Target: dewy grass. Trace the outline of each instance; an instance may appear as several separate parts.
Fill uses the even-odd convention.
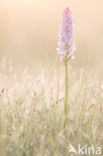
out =
[[[85,143],[89,147],[103,146],[103,124],[102,120],[103,112],[103,93],[102,95],[103,89],[101,88],[103,84],[94,79],[92,74],[89,75],[88,72],[82,72],[82,78],[78,78],[72,73],[77,72],[72,69],[70,79],[71,83],[69,85],[70,89],[69,98],[69,116],[68,123],[64,130],[64,115],[63,117],[64,109],[64,99],[63,97],[64,93],[63,89],[64,85],[63,81],[64,81],[63,71],[60,72],[59,76],[55,72],[55,79],[53,79],[54,73],[44,74],[44,82],[42,82],[42,76],[36,79],[27,73],[25,76],[20,75],[18,80],[18,75],[15,77],[10,77],[6,75],[7,79],[4,80],[4,76],[1,74],[0,83],[4,82],[4,86],[2,83],[2,87],[0,93],[0,152],[1,156],[39,156],[51,155],[58,156],[66,156],[70,155],[69,150],[69,143],[78,150],[78,146],[84,147]],[[57,84],[58,76],[60,80],[59,86],[58,103],[56,94],[57,92]]]

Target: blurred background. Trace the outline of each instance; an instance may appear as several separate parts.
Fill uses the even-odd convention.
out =
[[[72,65],[75,69],[84,68],[91,68],[99,74],[102,79],[103,75],[103,34],[103,0],[85,0],[87,1],[79,0],[1,0],[0,3],[0,59],[2,60],[3,57],[7,57],[12,58],[14,62],[18,69],[26,66],[30,66],[34,71],[36,70],[40,71],[42,68],[50,70],[56,63],[57,67],[59,63],[59,58],[56,51],[58,39],[59,30],[61,21],[61,16],[63,11],[65,7],[69,7],[71,10],[74,17],[74,28],[75,36],[74,36],[76,44],[76,50],[75,54],[76,58],[72,63]]]

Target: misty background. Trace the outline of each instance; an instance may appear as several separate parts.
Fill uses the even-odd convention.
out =
[[[59,37],[58,37],[61,20],[61,16],[63,11],[65,7],[69,7],[71,9],[74,19],[74,35],[76,46],[76,50],[75,54],[76,58],[72,63],[72,66],[77,69],[83,67],[87,68],[88,67],[92,67],[94,70],[99,72],[103,76],[102,72],[103,70],[103,0],[85,0],[87,1],[79,0],[22,0],[1,0],[0,3],[0,59],[6,56],[7,57],[13,58],[14,62],[19,68],[23,66],[31,66],[37,69],[42,67],[46,68],[51,68],[56,62],[59,63],[59,58],[56,50]]]

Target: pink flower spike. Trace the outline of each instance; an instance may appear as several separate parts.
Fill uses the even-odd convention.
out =
[[[70,56],[71,58],[73,57],[74,49],[75,49],[73,35],[73,18],[71,12],[69,8],[66,8],[63,13],[62,19],[62,23],[61,25],[59,37],[60,37],[59,39],[58,48],[60,59],[61,60],[65,60],[65,59],[67,55],[69,59]]]

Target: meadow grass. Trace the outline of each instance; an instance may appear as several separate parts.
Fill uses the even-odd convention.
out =
[[[69,110],[67,122],[65,129],[64,126],[64,117],[65,119],[64,110],[64,71],[65,70],[61,69],[61,73],[58,74],[56,70],[47,73],[45,72],[41,73],[39,77],[35,78],[32,74],[28,74],[26,70],[21,74],[17,74],[15,75],[5,72],[5,68],[1,70],[0,79],[0,156],[69,156],[69,143],[76,147],[77,144],[86,145],[84,144],[103,147],[103,83],[93,78],[93,74],[82,69],[79,73],[74,71],[69,73],[70,77],[69,90],[69,99],[68,97],[69,105]],[[80,75],[77,78],[77,74]]]

